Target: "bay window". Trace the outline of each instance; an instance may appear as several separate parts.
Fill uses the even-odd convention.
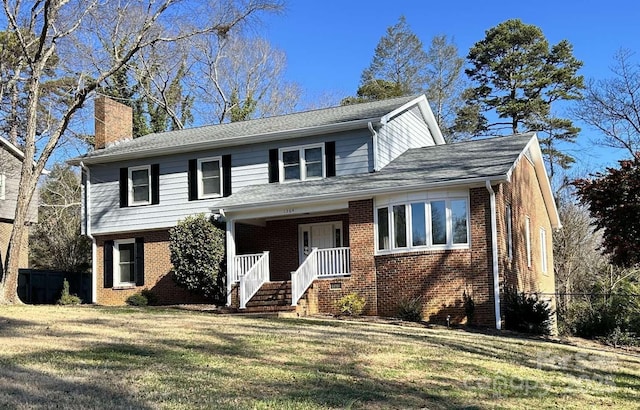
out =
[[[376,207],[377,239],[377,249],[380,251],[434,249],[469,248],[469,235],[468,198],[451,198],[417,201],[411,201],[407,203],[394,203],[390,201],[389,205]]]

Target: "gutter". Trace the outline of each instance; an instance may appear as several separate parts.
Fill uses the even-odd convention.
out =
[[[486,180],[486,187],[490,194],[491,230],[492,260],[493,282],[495,317],[495,325],[497,330],[501,330],[502,322],[500,312],[500,294],[499,273],[497,239],[497,226],[496,203],[496,199],[495,192],[492,187],[490,180]]]
[[[444,186],[457,186],[477,184],[483,184],[492,182],[501,182],[506,181],[506,176],[492,177],[484,177],[472,178],[454,181],[449,180],[437,182],[429,184],[399,185],[389,188],[388,187],[365,190],[359,192],[353,191],[336,194],[332,193],[317,195],[310,197],[296,199],[288,198],[267,202],[255,203],[239,205],[223,206],[226,212],[233,212],[241,210],[254,209],[268,207],[275,207],[281,205],[292,205],[317,202],[318,201],[330,201],[343,199],[356,200],[369,198],[376,195],[387,194],[404,191],[412,191],[429,189]]]
[[[78,165],[82,162],[89,164],[105,163],[156,156],[169,155],[192,152],[207,149],[217,149],[241,145],[258,143],[302,137],[312,136],[351,130],[366,127],[369,123],[380,124],[380,118],[376,117],[332,124],[264,133],[251,135],[242,135],[230,138],[226,138],[221,140],[210,140],[187,144],[136,151],[132,152],[96,154],[92,156],[73,158],[66,162],[71,165]]]
[[[85,174],[85,197],[84,206],[85,232],[86,236],[92,240],[92,303],[97,303],[97,243],[95,238],[92,234],[91,227],[91,202],[90,198],[91,190],[90,169],[80,160],[80,166]]]

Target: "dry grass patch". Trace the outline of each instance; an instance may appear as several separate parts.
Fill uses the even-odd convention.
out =
[[[0,307],[0,408],[108,408],[175,409],[214,408],[218,409],[267,408],[315,409],[320,408],[463,408],[472,409],[495,408],[636,408],[640,398],[640,359],[634,355],[593,347],[577,347],[546,341],[504,336],[492,336],[445,329],[439,330],[341,321],[244,317],[156,308],[44,307]]]

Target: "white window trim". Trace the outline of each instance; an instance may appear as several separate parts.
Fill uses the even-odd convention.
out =
[[[0,200],[5,200],[6,192],[6,177],[4,173],[1,173],[0,176]]]
[[[548,261],[547,257],[546,238],[546,231],[545,229],[541,227],[540,230],[541,255],[541,270],[545,275],[548,272],[547,267]]]
[[[325,143],[319,143],[317,144],[312,144],[279,148],[278,152],[279,166],[279,182],[285,183],[308,180],[313,180],[326,178]],[[321,148],[322,176],[320,177],[311,177],[307,178],[306,173],[305,149]],[[283,156],[283,152],[297,151],[299,152],[300,164],[300,180],[285,180]]]
[[[128,167],[128,202],[129,206],[133,206],[150,205],[152,196],[151,173],[151,165],[143,165],[145,166]],[[139,170],[147,170],[149,191],[148,189],[148,196],[147,200],[143,201],[134,201],[132,173]]]
[[[429,193],[411,197],[403,196],[402,198],[382,200],[376,200],[373,211],[374,215],[375,233],[374,237],[375,255],[383,255],[399,253],[432,250],[470,249],[471,245],[470,218],[470,202],[468,194],[464,195],[446,195],[435,196]],[[434,245],[431,230],[431,202],[435,201],[445,201],[446,228],[447,244]],[[451,204],[455,200],[466,200],[467,226],[467,242],[454,244],[452,231],[453,227]],[[410,204],[420,202],[425,202],[426,245],[413,246],[412,236],[413,224]],[[400,248],[394,248],[395,234],[395,228],[392,214],[394,205],[405,205],[405,212],[407,224],[407,246]],[[378,209],[387,207],[387,214],[389,230],[389,249],[379,249]]]
[[[530,220],[530,217],[526,215],[525,220],[525,237],[526,245],[527,261],[527,265],[530,269],[532,265],[531,244]]]
[[[113,252],[113,286],[122,288],[129,287],[136,287],[135,278],[135,254],[136,250],[135,239],[126,239],[124,240],[118,240],[114,241]],[[121,282],[120,279],[121,278],[120,271],[120,254],[119,247],[124,244],[133,244],[134,246],[133,256],[134,274],[134,282]]]
[[[512,260],[513,256],[513,240],[512,233],[513,235],[512,226],[512,212],[511,205],[507,203],[505,213],[506,223],[507,233],[506,231],[507,237],[507,254],[508,260]]]
[[[218,157],[201,158],[197,160],[197,167],[198,189],[198,199],[202,199],[217,198],[222,196],[223,184],[223,176],[222,161],[222,157],[218,156]],[[219,181],[220,183],[219,190],[220,194],[203,194],[203,184],[202,167],[202,163],[208,162],[212,162],[217,161],[219,165],[220,175]]]

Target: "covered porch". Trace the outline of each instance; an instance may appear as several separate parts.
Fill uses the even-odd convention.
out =
[[[349,224],[348,203],[341,206],[333,204],[330,209],[313,210],[308,207],[271,210],[262,210],[263,215],[258,215],[254,212],[227,213],[227,304],[245,309],[247,305],[261,289],[276,288],[268,285],[278,283],[277,289],[285,289],[281,302],[286,298],[286,305],[296,306],[300,299],[315,280],[332,278],[347,277],[351,274],[351,258],[349,244]],[[232,300],[232,294],[237,287],[237,300]]]

